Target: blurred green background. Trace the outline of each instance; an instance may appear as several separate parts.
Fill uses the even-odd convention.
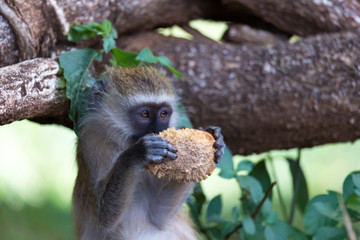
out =
[[[76,173],[75,151],[76,137],[72,131],[63,127],[54,125],[41,125],[25,120],[0,127],[0,240],[69,240],[74,239],[74,225],[71,210],[71,195]],[[310,198],[328,190],[341,191],[343,181],[350,172],[360,169],[360,141],[353,143],[331,144],[302,150],[301,165],[304,171],[308,186]],[[239,194],[238,185],[231,180],[223,179],[217,176],[218,171],[203,182],[204,190],[209,199],[221,193],[223,197],[224,205],[223,216],[229,216],[233,206],[238,203]],[[274,151],[260,155],[247,156],[246,158],[255,161],[268,154],[275,157],[274,164],[279,181],[276,187],[280,187],[285,197],[285,202],[289,205],[292,188],[287,163],[282,160],[283,156],[291,156],[295,158],[297,154],[296,149],[286,151]],[[218,41],[226,29],[226,24],[202,21],[192,21],[190,25],[212,38]],[[163,34],[190,38],[181,28],[175,27],[170,29],[158,29]],[[295,221],[297,227],[303,226],[298,215]],[[281,209],[277,203],[273,205],[275,211]],[[244,157],[236,156],[235,163],[239,161]]]
[[[75,145],[76,139],[75,135],[71,130],[58,126],[41,125],[24,120],[0,127],[0,240],[11,240],[74,239],[74,230],[71,209],[71,195],[76,173],[75,154]],[[343,181],[346,175],[356,169],[360,169],[360,141],[354,143],[332,144],[303,150],[301,162],[307,181],[311,197],[329,190],[341,191]],[[224,215],[228,215],[232,207],[238,200],[239,193],[237,183],[219,177],[214,174],[203,182],[206,194],[211,198],[220,193],[223,194],[225,204]],[[279,157],[279,161],[275,161],[276,172],[280,180],[278,184],[286,195],[291,191],[290,178],[285,161],[281,161]],[[296,150],[287,151],[273,151],[270,153],[274,156],[296,156]],[[254,155],[246,157],[257,161],[262,156]],[[300,219],[296,225],[301,226]],[[239,161],[240,157],[235,160]]]

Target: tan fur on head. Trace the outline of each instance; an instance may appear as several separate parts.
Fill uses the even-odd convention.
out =
[[[147,93],[168,94],[172,95],[173,93],[170,81],[161,73],[153,67],[145,66],[141,66],[139,67],[124,67],[111,68],[107,69],[107,71],[111,80],[109,84],[111,85],[109,89],[115,89],[124,96],[132,96],[136,94]]]

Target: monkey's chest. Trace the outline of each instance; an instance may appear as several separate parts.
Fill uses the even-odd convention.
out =
[[[157,232],[165,229],[158,227],[155,221],[161,221],[161,219],[154,219],[154,215],[161,218],[161,214],[159,212],[161,208],[162,200],[157,197],[161,195],[161,191],[165,188],[164,183],[152,175],[151,175],[145,170],[143,176],[139,181],[136,188],[124,213],[119,224],[120,230],[123,234],[129,234],[123,238],[126,239],[139,239],[137,238],[133,238],[129,235],[136,233],[136,236],[140,236],[141,233]]]

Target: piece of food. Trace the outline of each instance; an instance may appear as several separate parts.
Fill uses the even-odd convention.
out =
[[[215,140],[211,134],[205,131],[193,129],[183,129],[175,130],[173,127],[160,133],[159,135],[167,140],[178,149],[178,157],[176,160],[164,159],[164,162],[159,164],[153,163],[149,164],[146,168],[153,174],[161,178],[165,177],[180,182],[198,182],[207,178],[215,169],[214,154],[216,150],[213,146]]]

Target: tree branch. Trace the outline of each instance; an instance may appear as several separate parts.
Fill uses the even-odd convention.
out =
[[[180,81],[174,78],[173,82],[195,126],[219,125],[222,129],[228,145],[234,153],[247,154],[275,149],[284,149],[296,147],[308,147],[331,142],[353,141],[360,137],[360,111],[359,107],[360,99],[360,41],[359,43],[360,31],[325,35],[304,39],[294,44],[281,43],[272,48],[247,47],[221,44],[198,40],[190,41],[183,39],[169,38],[152,33],[141,34],[119,39],[120,46],[130,50],[138,50],[148,46],[158,55],[168,56],[174,62],[174,67],[182,73],[185,81]],[[50,121],[59,122],[67,126],[67,101],[55,96],[57,64],[52,60],[35,60],[17,65],[13,71],[13,66],[1,68],[1,84],[0,88],[1,106],[0,125],[19,119],[37,117],[53,117]],[[43,90],[36,90],[34,83],[49,85],[50,92],[48,96]],[[21,96],[22,83],[29,94]],[[50,65],[44,65],[41,61],[51,61]],[[55,111],[54,104],[62,108]],[[31,62],[31,67],[24,67]],[[35,109],[30,111],[30,105]]]
[[[360,101],[360,41],[359,43],[360,31],[321,35],[301,40],[295,44],[281,43],[272,48],[262,48],[215,44],[158,36],[150,33],[120,39],[118,43],[126,49],[138,51],[144,47],[149,47],[158,55],[165,55],[173,61],[175,67],[183,74],[184,82],[174,79],[174,83],[191,119],[195,126],[217,125],[221,126],[228,145],[234,153],[247,154],[275,149],[302,148],[333,142],[353,141],[360,137],[360,111],[359,107]]]
[[[57,62],[51,59],[33,59],[11,66],[0,68],[0,125],[6,124],[18,120],[29,118],[35,118],[39,121],[43,122],[60,123],[66,126],[70,126],[66,116],[68,111],[69,103],[66,99],[64,93],[64,87],[60,86],[56,75],[59,69]],[[44,120],[49,117],[48,121]]]
[[[310,35],[322,32],[335,32],[359,28],[360,24],[360,5],[359,1],[355,0],[344,1],[340,0],[325,1],[305,0],[288,1],[276,0],[259,0],[255,1],[241,0],[222,0],[224,6],[228,4],[233,6],[240,5],[251,9],[254,14],[284,31],[290,33],[301,35]]]

